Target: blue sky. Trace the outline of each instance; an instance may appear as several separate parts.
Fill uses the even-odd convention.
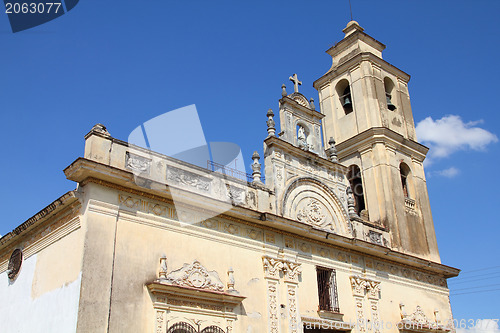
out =
[[[62,170],[83,153],[85,135],[95,123],[104,123],[113,136],[125,140],[133,129],[145,121],[170,110],[195,103],[208,141],[230,141],[240,145],[248,167],[253,150],[262,151],[262,141],[266,135],[265,115],[268,108],[277,109],[282,84],[286,83],[290,92],[293,88],[287,77],[296,72],[302,81],[301,92],[318,100],[312,82],[330,69],[331,59],[324,51],[343,37],[342,31],[349,19],[348,1],[176,1],[162,0],[110,2],[82,0],[71,12],[47,24],[16,34],[11,33],[6,14],[0,15],[0,37],[3,45],[0,60],[0,108],[4,124],[0,137],[3,143],[0,170],[4,178],[0,193],[2,214],[0,234],[5,234],[67,191],[75,188],[75,184],[65,179]],[[432,147],[427,167],[428,185],[442,263],[463,269],[464,277],[450,282],[454,314],[457,319],[500,318],[500,290],[477,293],[482,290],[499,289],[500,271],[498,240],[500,220],[497,213],[499,178],[495,172],[500,160],[498,95],[500,70],[497,59],[500,51],[499,1],[366,1],[352,0],[354,16],[367,33],[387,45],[383,58],[413,76],[409,86],[415,122],[421,122],[421,141]]]

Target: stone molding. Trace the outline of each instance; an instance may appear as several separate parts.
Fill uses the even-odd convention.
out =
[[[378,307],[379,309],[380,289],[380,282],[357,275],[358,276],[351,276],[350,278],[353,295],[355,299],[356,318],[358,322],[360,331],[365,332],[364,322],[365,324],[364,301],[365,295],[367,295],[369,302],[369,310],[371,315],[371,319],[374,324],[380,323]],[[379,325],[374,325],[374,333],[380,332]]]
[[[448,321],[449,325],[443,325],[441,322],[438,309],[434,311],[434,320],[431,320],[424,312],[420,305],[416,305],[415,311],[409,314],[406,313],[404,303],[400,303],[401,320],[398,324],[398,327],[402,327],[402,331],[425,332],[434,331],[438,331],[445,332],[452,331],[452,327],[449,327],[454,323],[451,319]]]
[[[280,272],[283,271],[285,282],[295,283],[299,283],[299,276],[302,271],[300,263],[294,262],[288,260],[277,258],[273,258],[269,256],[262,256],[265,278],[272,279],[280,279]]]
[[[285,287],[285,292],[287,303],[288,325],[291,333],[296,333],[300,331],[300,318],[298,308],[298,303],[297,288],[299,281],[299,276],[301,273],[301,264],[281,258],[275,258],[268,256],[262,256],[265,279],[267,283],[268,313],[269,324],[268,327],[270,333],[279,333],[280,318],[278,314],[278,308],[280,272],[283,272]]]

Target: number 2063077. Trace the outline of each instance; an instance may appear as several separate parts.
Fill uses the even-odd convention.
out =
[[[7,14],[41,14],[58,13],[61,9],[61,3],[45,3],[41,2],[39,3],[5,3],[6,11]]]

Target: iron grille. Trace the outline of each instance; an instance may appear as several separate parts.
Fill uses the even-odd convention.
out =
[[[216,326],[210,326],[205,328],[200,332],[203,333],[225,333],[222,329]]]
[[[253,177],[251,174],[243,172],[234,168],[229,167],[210,160],[207,160],[207,169],[214,172],[218,172],[222,174],[240,179],[249,182],[253,182]],[[265,182],[265,178],[261,176],[261,180],[264,184]]]
[[[9,279],[13,279],[16,277],[20,270],[22,263],[23,259],[23,255],[21,250],[19,249],[15,249],[17,250],[14,250],[10,258],[8,265],[8,277]]]
[[[197,333],[197,331],[193,326],[188,323],[182,322],[180,322],[175,324],[168,329],[167,333]]]
[[[175,324],[168,329],[167,333],[225,333],[225,331],[219,327],[214,325],[210,326],[207,327],[202,330],[198,329],[196,329],[191,325],[188,323],[184,322],[180,322]]]
[[[337,293],[336,278],[335,270],[325,268],[317,267],[317,278],[318,288],[319,306],[319,310],[340,313],[339,309]]]

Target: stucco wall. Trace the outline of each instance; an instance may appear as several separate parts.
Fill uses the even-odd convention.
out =
[[[228,282],[227,271],[232,266],[236,283],[235,287],[246,299],[235,310],[239,318],[233,323],[233,332],[268,332],[269,301],[268,286],[262,260],[262,256],[281,257],[301,264],[302,274],[298,281],[298,316],[318,317],[318,303],[316,273],[316,265],[336,269],[340,308],[346,322],[355,322],[357,318],[357,309],[350,282],[350,276],[360,276],[380,282],[380,298],[378,302],[378,314],[381,319],[395,324],[401,320],[400,303],[404,303],[409,315],[420,306],[430,321],[434,320],[434,310],[438,308],[442,321],[448,320],[451,316],[447,289],[442,278],[404,266],[315,242],[299,237],[235,220],[218,217],[192,225],[183,225],[174,218],[167,218],[128,207],[118,200],[120,195],[155,205],[174,208],[171,204],[96,185],[90,184],[85,190],[92,193],[87,224],[106,224],[110,232],[108,236],[92,240],[93,247],[104,250],[107,263],[112,265],[112,275],[108,265],[102,267],[106,271],[93,270],[91,275],[112,279],[112,286],[103,284],[103,290],[111,291],[109,330],[113,332],[153,332],[156,321],[152,295],[145,286],[158,277],[160,256],[167,256],[168,273],[198,259],[209,270],[216,270],[224,284]],[[165,316],[168,325],[180,320],[206,319],[201,326],[215,324],[225,328],[225,320],[221,318],[208,318],[197,314],[195,308],[185,312],[172,311]],[[281,273],[278,284],[277,302],[280,325],[283,332],[287,331],[288,306],[286,281]],[[365,295],[363,309],[365,319],[373,320],[370,301]],[[110,246],[113,241],[117,245],[112,252]],[[389,332],[397,332],[395,325]],[[89,307],[84,311],[94,311]]]
[[[20,272],[14,281],[8,280],[7,271],[0,273],[0,320],[3,332],[74,332],[76,328],[81,276],[81,247],[79,246],[81,238],[81,231],[77,230],[24,259]]]

